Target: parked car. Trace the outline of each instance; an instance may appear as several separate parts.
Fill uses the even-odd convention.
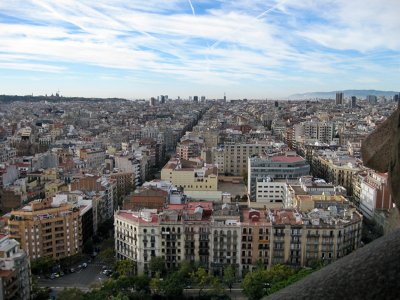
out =
[[[49,275],[49,279],[55,279],[56,278],[56,274],[55,273],[52,273]]]
[[[87,263],[83,263],[82,266],[84,268],[86,268],[88,266]]]
[[[74,268],[70,268],[70,273],[74,273],[75,271],[75,269]]]

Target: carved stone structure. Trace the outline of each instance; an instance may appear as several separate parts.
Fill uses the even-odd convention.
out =
[[[400,129],[400,107],[393,114],[372,133],[365,139],[362,145],[362,156],[364,165],[380,172],[389,172],[389,180],[391,187],[392,195],[397,207],[400,207]]]

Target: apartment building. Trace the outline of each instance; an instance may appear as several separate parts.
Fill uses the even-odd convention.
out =
[[[248,158],[254,155],[260,155],[266,153],[270,150],[272,146],[266,143],[257,143],[225,143],[224,148],[224,169],[225,173],[236,176],[242,176],[248,173]]]
[[[115,215],[117,259],[131,259],[135,261],[139,273],[148,272],[148,262],[152,256],[161,256],[165,259],[167,268],[177,267],[181,261],[201,262],[211,273],[222,275],[224,266],[228,264],[234,266],[239,276],[255,268],[261,263],[268,267],[277,264],[288,264],[298,267],[310,266],[317,261],[329,263],[357,249],[360,245],[361,238],[362,216],[343,198],[337,197],[329,198],[309,196],[297,199],[296,205],[305,209],[303,212],[297,209],[244,209],[240,210],[238,206],[231,204],[216,205],[211,202],[190,202],[179,205],[169,205],[161,213],[145,210],[140,212],[124,211],[117,211]]]
[[[330,144],[333,140],[335,132],[335,123],[331,122],[307,121],[294,125],[294,136],[296,141],[304,141],[308,140],[316,141]]]
[[[184,192],[187,196],[195,199],[214,200],[220,200],[221,198],[222,192],[218,191],[218,173],[217,166],[210,164],[204,164],[202,160],[197,161],[176,159],[171,159],[164,167],[161,171],[161,179],[169,182],[179,188],[183,188]]]
[[[391,196],[390,188],[388,182],[388,173],[379,173],[372,170],[368,170],[367,176],[363,177],[361,182],[360,189],[359,208],[361,212],[366,218],[370,219],[374,219],[375,211],[378,210],[389,210],[395,207]]]
[[[50,256],[56,259],[74,255],[81,252],[82,244],[82,228],[79,207],[74,206],[70,203],[53,201],[53,199],[36,200],[30,203],[21,209],[12,211],[8,220],[9,232],[9,237],[17,240],[21,244],[21,248],[33,259],[46,256]]]
[[[178,157],[182,159],[188,160],[191,158],[195,158],[200,156],[200,153],[202,148],[204,144],[203,140],[200,140],[198,137],[196,140],[192,139],[186,139],[178,143],[176,150],[177,156]]]
[[[84,161],[86,166],[86,168],[92,169],[96,169],[101,167],[104,163],[106,158],[105,151],[101,149],[81,149],[80,152],[80,159]]]
[[[86,192],[93,192],[94,198],[98,204],[94,205],[97,207],[98,219],[99,224],[107,219],[111,218],[118,204],[117,201],[118,197],[117,196],[117,180],[110,177],[102,176],[97,176],[90,174],[86,174],[83,176],[79,176],[73,179],[71,183],[71,190],[78,190]]]
[[[0,234],[0,299],[9,300],[19,299],[20,300],[29,300],[31,292],[31,276],[30,272],[29,259],[26,253],[20,248],[20,244],[14,239],[10,239],[6,236]]]
[[[363,163],[359,160],[338,151],[323,150],[316,152],[312,159],[311,166],[312,172],[314,176],[325,179],[325,180],[334,184],[343,186],[347,191],[348,195],[353,195],[353,176],[361,170],[360,166]]]
[[[116,182],[117,194],[117,199],[121,199],[123,196],[127,195],[134,190],[135,186],[134,178],[134,174],[131,170],[131,172],[113,172],[109,174],[109,177]]]
[[[152,209],[161,210],[167,202],[170,194],[166,191],[155,187],[142,187],[137,189],[130,197],[124,201],[123,206],[123,210],[129,210],[138,211],[144,208]]]
[[[134,268],[136,273],[148,273],[149,269],[149,264],[151,257],[161,256],[161,229],[158,222],[158,216],[155,210],[144,210],[140,212],[133,212],[131,211],[117,210],[114,215],[115,241],[115,246],[116,258],[120,260],[130,259],[135,262]]]
[[[237,274],[241,274],[242,270],[240,262],[241,240],[241,232],[239,206],[228,204],[223,204],[222,206],[216,207],[213,212],[209,229],[211,234],[210,239],[210,256],[209,260],[210,262],[209,267],[212,272],[217,275],[223,275],[223,268],[227,265],[231,265],[236,269]]]

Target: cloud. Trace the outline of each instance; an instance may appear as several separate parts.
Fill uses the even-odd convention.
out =
[[[126,1],[121,0],[75,1],[18,0],[0,2],[0,69],[34,69],[44,72],[65,72],[73,76],[89,72],[103,80],[107,78],[105,70],[118,71],[120,75],[111,74],[110,78],[128,78],[153,77],[156,85],[158,80],[173,79],[200,85],[214,84],[229,85],[239,85],[243,82],[277,81],[300,84],[305,76],[311,82],[319,82],[323,76],[325,81],[349,73],[374,72],[364,78],[379,82],[385,71],[399,69],[400,41],[397,37],[400,21],[396,14],[400,9],[400,1],[363,1],[359,0],[347,1],[292,0],[268,1],[261,0],[213,1],[209,0],[187,1],[170,0]]]

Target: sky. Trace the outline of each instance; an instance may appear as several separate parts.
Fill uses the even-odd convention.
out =
[[[228,99],[262,99],[283,98],[294,93],[302,92],[364,89],[399,90],[400,74],[400,0],[236,0],[82,0],[78,1],[60,0],[0,0],[0,94],[43,95],[59,92],[63,96],[146,98],[159,95],[186,98],[197,95],[209,98],[222,98],[225,92]]]

